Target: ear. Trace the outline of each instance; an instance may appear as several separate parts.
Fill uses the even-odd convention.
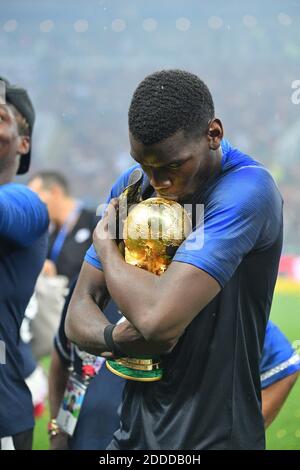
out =
[[[18,149],[18,153],[21,155],[24,155],[28,153],[30,149],[30,137],[28,136],[20,136],[19,139]]]
[[[210,150],[217,150],[219,147],[224,134],[223,129],[222,122],[218,119],[216,118],[211,121],[210,121],[207,132],[207,137]]]

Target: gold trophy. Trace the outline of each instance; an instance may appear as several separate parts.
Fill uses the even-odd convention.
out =
[[[154,197],[143,201],[134,206],[130,211],[124,223],[123,230],[123,236],[125,247],[125,261],[130,264],[146,270],[157,275],[163,274],[166,270],[179,246],[185,239],[192,230],[192,226],[189,216],[183,207],[176,202],[158,197]],[[162,377],[163,371],[159,357],[149,357],[144,356],[139,358],[127,357],[106,361],[106,365],[111,372],[124,378],[137,381],[148,382],[159,381]]]

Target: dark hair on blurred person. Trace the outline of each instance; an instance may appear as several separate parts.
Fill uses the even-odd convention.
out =
[[[133,95],[129,111],[129,129],[134,138],[145,145],[151,145],[162,141],[171,136],[180,130],[183,130],[186,136],[203,136],[207,129],[209,121],[214,118],[214,104],[210,91],[203,81],[197,76],[186,71],[180,70],[163,70],[152,74],[146,77],[138,86]]]
[[[69,185],[65,177],[62,173],[55,171],[40,171],[36,173],[30,178],[30,182],[37,178],[41,179],[43,188],[47,190],[51,189],[53,186],[57,186],[61,187],[66,195],[69,195],[70,193]]]

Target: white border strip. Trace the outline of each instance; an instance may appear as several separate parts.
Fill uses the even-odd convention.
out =
[[[289,359],[281,363],[277,366],[271,369],[260,375],[261,382],[271,377],[288,368],[289,366],[300,363],[300,356],[295,352]]]

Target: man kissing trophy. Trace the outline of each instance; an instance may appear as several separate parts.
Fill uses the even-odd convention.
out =
[[[177,249],[189,234],[192,228],[190,218],[186,210],[177,202],[159,197],[151,197],[142,201],[142,185],[143,173],[137,168],[131,175],[128,185],[119,197],[119,208],[117,212],[117,234],[122,233],[125,250],[125,262],[158,275],[164,274]],[[151,382],[161,380],[163,373],[160,357],[143,356],[138,358],[132,357],[123,357],[106,360],[106,366],[111,372],[124,378],[131,380],[145,382]],[[143,193],[145,195],[149,190],[149,186]],[[119,246],[122,244],[119,239]]]

